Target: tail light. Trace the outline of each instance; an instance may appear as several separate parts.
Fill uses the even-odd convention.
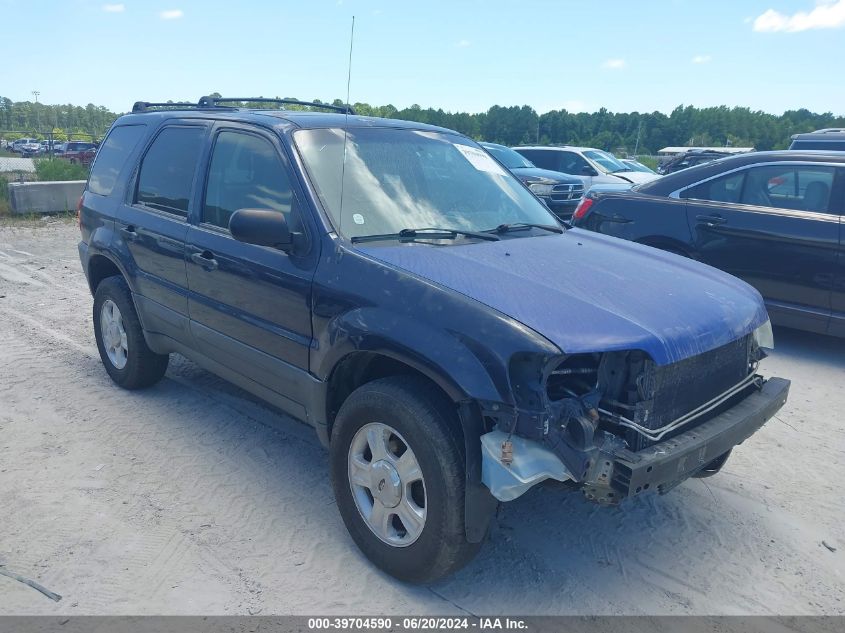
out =
[[[81,196],[77,204],[76,211],[77,224],[79,229],[81,230],[81,211],[83,204],[83,196]]]
[[[588,197],[584,197],[574,212],[572,218],[574,220],[578,220],[582,219],[586,215],[593,204],[595,199]]]

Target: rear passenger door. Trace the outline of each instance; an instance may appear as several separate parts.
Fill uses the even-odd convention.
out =
[[[136,302],[145,330],[184,342],[189,340],[187,316],[187,280],[184,243],[188,228],[187,220],[198,170],[199,160],[209,128],[209,124],[175,121],[159,129],[143,154],[127,200],[120,210],[115,227],[122,250],[127,253],[132,275],[135,279]]]
[[[747,168],[708,181],[684,191],[680,196],[688,199],[687,216],[698,258],[702,261],[733,274],[757,288],[764,297],[773,320],[783,325],[821,332],[826,332],[830,316],[832,283],[839,241],[839,217],[829,208],[834,184],[835,168],[826,165],[776,163]]]
[[[309,351],[312,339],[310,307],[311,282],[316,264],[316,241],[309,242],[289,165],[278,139],[272,134],[257,128],[227,124],[216,127],[206,174],[201,206],[195,215],[187,237],[189,304],[192,334],[200,353],[223,366],[223,374],[236,382],[245,378],[284,397],[270,400],[295,416],[304,419],[303,385],[308,381]],[[291,253],[236,241],[228,231],[228,221],[233,212],[241,208],[267,209],[283,213],[299,244]]]

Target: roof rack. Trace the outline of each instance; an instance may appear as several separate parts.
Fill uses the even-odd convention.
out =
[[[220,105],[222,103],[234,103],[251,102],[299,105],[326,109],[344,114],[355,114],[354,108],[347,104],[341,106],[323,103],[303,101],[292,99],[262,98],[264,97],[231,98],[202,96],[197,103],[187,102],[170,102],[162,103],[138,101],[133,104],[132,113],[142,113],[154,108],[187,109],[224,109],[233,110],[237,107]]]
[[[138,101],[133,104],[132,113],[137,113],[144,112],[152,108],[165,108],[182,109],[207,107],[200,104],[188,102],[175,102],[161,103]]]
[[[265,98],[261,97],[231,98],[205,96],[200,99],[197,107],[219,107],[219,103],[247,102],[286,104],[306,106],[322,108],[345,114],[355,115],[355,111],[348,103],[340,106],[331,104],[315,102],[302,101],[294,99]]]

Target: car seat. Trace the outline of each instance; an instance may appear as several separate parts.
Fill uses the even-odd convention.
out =
[[[821,181],[813,181],[807,185],[804,197],[804,209],[811,211],[824,211],[827,209],[830,190],[829,186],[825,183]]]

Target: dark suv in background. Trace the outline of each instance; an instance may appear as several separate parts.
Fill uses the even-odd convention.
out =
[[[99,150],[79,207],[81,262],[92,293],[94,333],[104,368],[115,383],[130,390],[151,386],[164,376],[171,352],[181,354],[316,429],[330,453],[330,471],[338,509],[354,541],[375,564],[398,578],[420,582],[435,580],[466,564],[480,547],[499,501],[510,501],[544,479],[562,480],[594,502],[609,504],[651,491],[666,492],[686,479],[717,473],[733,448],[760,428],[785,402],[790,382],[758,374],[758,365],[774,342],[761,296],[744,282],[690,260],[562,225],[525,186],[471,139],[448,130],[417,123],[355,116],[348,108],[281,100],[313,111],[255,110],[225,105],[244,101],[205,97],[197,105],[140,103],[114,123]]]
[[[791,150],[811,150],[834,151],[845,151],[845,128],[829,128],[815,131],[811,133],[797,134],[792,136],[792,142],[789,148]]]
[[[557,217],[563,220],[569,220],[584,194],[585,188],[583,179],[576,176],[539,168],[513,149],[502,145],[491,143],[479,143],[484,148],[515,175],[553,211]]]
[[[77,163],[85,165],[89,165],[93,161],[97,148],[97,144],[93,142],[83,141],[69,141],[63,145],[60,156],[64,159],[72,163]]]
[[[705,164],[731,155],[730,153],[698,149],[692,149],[685,152],[675,155],[658,165],[657,172],[662,175],[673,173],[695,166]]]

